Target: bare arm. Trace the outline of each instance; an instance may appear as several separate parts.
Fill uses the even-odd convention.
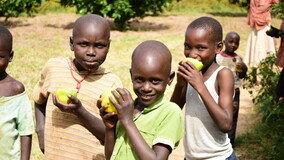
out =
[[[233,117],[233,106],[234,80],[231,71],[226,69],[219,72],[217,80],[218,85],[219,89],[219,101],[220,102],[216,103],[213,98],[210,94],[206,87],[202,85],[202,87],[198,87],[197,91],[201,97],[210,115],[222,132],[227,132],[231,130],[232,121]]]
[[[184,107],[185,101],[186,92],[187,84],[184,86],[180,86],[177,84],[176,84],[172,95],[170,101],[175,103],[182,109]]]
[[[116,136],[115,138],[115,128],[106,128],[105,135],[105,155],[107,160],[109,160],[110,159],[114,148]]]
[[[177,74],[177,82],[174,89],[172,96],[170,101],[175,103],[182,109],[184,106],[186,98],[185,99],[186,94],[187,84],[186,80],[182,77],[180,69],[178,69]],[[181,65],[181,62],[180,63]]]
[[[73,96],[69,96],[71,103],[68,104],[58,101],[55,95],[53,93],[53,96],[52,94],[54,106],[55,104],[61,111],[66,112],[74,113],[81,121],[88,130],[103,144],[104,144],[105,132],[105,127],[103,123],[100,119],[93,115],[83,107],[79,99]]]
[[[109,113],[105,112],[107,106],[105,106],[101,107],[101,100],[99,100],[97,105],[100,110],[100,116],[101,116],[105,126],[105,155],[107,160],[109,160],[111,157],[114,147],[116,139],[115,132],[116,124],[118,120],[117,115],[116,113]]]
[[[32,141],[32,135],[29,135],[25,136],[21,136],[20,140],[21,142],[21,160],[29,160],[30,158],[31,149]]]
[[[204,83],[202,74],[196,70],[194,66],[191,64],[187,63],[182,65],[182,75],[193,87],[198,92],[204,103],[206,108],[208,111],[210,115],[222,132],[227,132],[231,129],[233,110],[233,102],[234,84],[234,80],[232,72],[228,69],[222,69],[218,74],[217,80],[217,84],[219,91],[219,101],[220,102],[216,103],[206,87]]]
[[[44,153],[44,138],[45,122],[45,116],[46,106],[46,102],[43,104],[39,104],[35,103],[35,110],[36,126],[36,132],[38,136],[39,146],[41,151]]]

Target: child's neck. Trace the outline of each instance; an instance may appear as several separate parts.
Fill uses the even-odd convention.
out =
[[[8,75],[6,72],[4,72],[0,74],[0,81],[4,80]]]
[[[234,52],[229,52],[225,50],[226,51],[222,52],[228,55],[232,56],[236,53]]]

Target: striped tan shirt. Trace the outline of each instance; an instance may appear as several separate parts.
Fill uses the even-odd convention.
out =
[[[46,110],[45,133],[45,155],[47,159],[62,159],[66,160],[71,159],[77,160],[88,159],[99,160],[104,159],[104,150],[98,139],[87,130],[75,115],[68,113],[62,112],[53,104],[51,95],[57,88],[65,88],[76,89],[77,84],[70,71],[71,68],[76,79],[81,80],[86,74],[86,72],[79,72],[75,67],[71,65],[72,59],[70,58],[53,58],[48,61],[41,73],[41,78],[35,87],[33,93],[33,98],[36,103],[41,104],[47,100]],[[87,76],[87,77],[81,84],[81,89],[77,96],[87,110],[97,117],[100,118],[96,103],[99,97],[104,90],[113,87],[122,87],[121,81],[117,76],[102,68],[99,69]]]

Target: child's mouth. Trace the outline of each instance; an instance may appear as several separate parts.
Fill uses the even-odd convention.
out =
[[[87,61],[83,61],[89,66],[92,66],[96,64],[97,62],[94,60],[85,60]]]
[[[156,95],[141,95],[141,97],[140,95],[141,99],[146,100],[150,100]]]

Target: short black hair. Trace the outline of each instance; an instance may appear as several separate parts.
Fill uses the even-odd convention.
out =
[[[5,40],[3,41],[7,42],[8,49],[10,49],[7,51],[11,52],[12,51],[13,41],[13,37],[11,33],[8,29],[3,26],[0,25],[0,39]]]
[[[200,28],[211,32],[209,33],[211,34],[214,41],[214,42],[218,42],[222,41],[223,31],[221,24],[215,19],[210,17],[201,17],[191,22],[187,28],[188,29],[190,28],[195,29]]]
[[[77,33],[80,27],[84,24],[89,24],[100,25],[105,27],[107,32],[110,32],[110,28],[109,24],[107,20],[101,16],[96,14],[86,14],[88,15],[84,15],[78,18],[75,22],[73,28],[73,37],[74,37],[79,33]]]
[[[228,36],[232,35],[234,35],[237,36],[240,40],[240,37],[238,33],[233,31],[232,32],[228,32],[226,35],[225,40]]]

